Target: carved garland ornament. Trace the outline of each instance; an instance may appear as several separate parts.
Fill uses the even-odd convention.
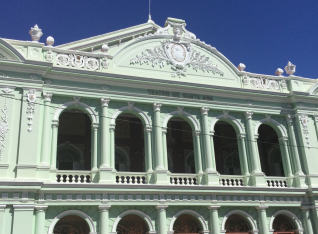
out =
[[[29,92],[27,94],[27,98],[28,104],[27,111],[26,113],[30,115],[26,118],[29,120],[28,124],[29,128],[28,126],[28,132],[31,132],[32,130],[32,126],[33,122],[32,124],[33,115],[35,112],[35,103],[37,95],[36,96],[35,90],[29,90]]]
[[[269,79],[262,77],[257,78],[251,77],[249,79],[251,85],[256,88],[262,89],[266,89],[279,90],[279,85],[277,81]]]
[[[5,97],[5,101],[4,106],[2,110],[1,120],[0,125],[0,160],[1,162],[2,155],[4,151],[5,147],[6,136],[8,131],[9,131],[8,118],[7,97]],[[2,90],[5,94],[12,92],[12,89],[6,88]]]
[[[310,144],[309,139],[308,123],[308,119],[307,117],[309,116],[305,115],[301,115],[300,114],[299,119],[302,125],[303,129],[303,133],[305,136],[306,141],[307,145],[307,147],[311,147],[308,145]]]
[[[81,55],[71,54],[58,54],[56,57],[56,59],[57,65],[68,66],[72,67],[85,68],[89,69],[98,70],[99,68],[99,60],[96,58],[89,57]]]

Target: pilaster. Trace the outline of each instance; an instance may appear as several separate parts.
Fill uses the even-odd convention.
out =
[[[153,170],[152,165],[153,167],[152,156],[152,149],[151,145],[152,141],[151,140],[151,135],[152,129],[150,126],[146,126],[144,130],[145,148],[145,159],[146,165],[147,179],[147,183],[153,183],[154,181],[154,177]]]
[[[286,137],[280,137],[279,139],[280,145],[280,149],[282,153],[283,166],[284,168],[285,177],[287,177],[287,181],[288,187],[292,187],[293,177],[291,166],[289,154],[288,147],[287,148],[288,138]]]
[[[50,176],[50,180],[55,182],[56,180],[56,174],[57,170],[56,166],[57,154],[57,147],[58,129],[58,125],[59,121],[57,120],[53,120],[51,125],[52,129],[51,147],[51,159]]]
[[[244,178],[244,185],[249,185],[250,183],[250,174],[249,169],[247,156],[246,149],[246,135],[244,134],[238,134],[237,137],[237,141],[239,150],[239,154],[241,169],[242,174]]]
[[[197,176],[197,180],[198,178],[197,184],[201,184],[202,183],[202,179],[204,175],[202,168],[201,150],[200,143],[200,139],[201,131],[197,130],[193,132],[193,136],[194,150],[195,165]]]
[[[92,182],[97,182],[99,181],[98,174],[97,159],[98,161],[98,132],[99,124],[97,123],[92,123],[92,145],[91,160],[92,160],[91,164],[92,168],[91,172],[92,178]]]
[[[33,233],[33,225],[34,223],[33,216],[35,205],[31,204],[27,204],[23,205],[19,204],[20,205],[13,205],[14,212],[13,217],[12,230],[12,234],[31,233]]]

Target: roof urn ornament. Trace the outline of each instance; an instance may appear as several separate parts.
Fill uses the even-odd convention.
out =
[[[279,68],[275,71],[275,75],[279,76],[283,76],[282,75],[284,71],[280,68]]]
[[[37,42],[39,41],[41,36],[43,35],[42,31],[43,30],[39,28],[37,24],[29,31],[30,36],[31,34],[32,42]]]
[[[54,43],[54,38],[52,36],[48,36],[50,37],[47,37],[46,42],[47,46],[48,46],[52,47]]]
[[[289,61],[286,67],[285,68],[286,73],[289,75],[293,75],[295,73],[296,69],[296,65],[294,65]]]
[[[237,68],[238,68],[239,71],[242,71],[246,68],[245,64],[241,63],[240,63]]]
[[[107,53],[109,49],[109,48],[108,44],[103,44],[101,48],[101,50],[103,53]]]

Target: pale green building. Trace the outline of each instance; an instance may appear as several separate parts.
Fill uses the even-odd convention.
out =
[[[194,33],[187,31],[185,21],[169,17],[162,28],[151,20],[144,24],[57,46],[51,36],[47,38],[46,45],[38,42],[43,32],[37,25],[30,29],[31,41],[0,38],[0,110],[0,234],[94,234],[147,234],[200,233],[204,234],[237,233],[318,234],[318,162],[318,127],[317,80],[294,76],[296,66],[289,62],[285,68],[287,75],[279,68],[273,76],[246,72],[244,64],[234,65],[215,48],[196,38]]]

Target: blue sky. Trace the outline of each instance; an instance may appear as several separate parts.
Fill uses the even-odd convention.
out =
[[[284,68],[289,60],[297,66],[295,75],[311,78],[318,78],[318,1],[310,0],[297,1],[293,0],[240,0],[152,0],[151,5],[152,19],[162,27],[167,17],[181,18],[186,21],[188,30],[196,34],[198,38],[215,47],[222,53],[236,66],[241,62],[246,65],[246,71],[264,74],[274,74],[277,67]],[[53,36],[57,45],[125,28],[146,22],[148,18],[148,0],[104,0],[84,1],[80,0],[30,1],[21,0],[13,1],[3,0],[0,4],[1,11],[0,18],[0,37],[21,40],[30,40],[29,29],[37,23],[44,33],[40,41],[44,43],[47,36]]]

